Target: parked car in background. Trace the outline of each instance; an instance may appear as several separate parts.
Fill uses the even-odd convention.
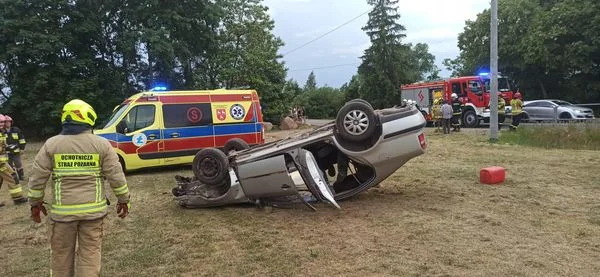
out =
[[[215,148],[206,148],[197,153],[192,165],[194,177],[175,176],[177,183],[172,191],[181,206],[189,208],[219,206],[240,203],[251,203],[278,206],[299,203],[303,203],[312,208],[311,202],[325,202],[339,209],[337,201],[352,197],[380,183],[408,161],[424,153],[427,146],[424,133],[426,122],[420,111],[412,104],[375,111],[368,102],[357,98],[347,103],[339,110],[336,120],[310,132],[243,150],[231,152],[227,155]]]
[[[575,105],[566,101],[553,99],[545,99],[543,100],[539,100],[525,101],[523,108],[524,114],[523,120],[533,121],[560,120],[580,120],[593,119],[594,115],[593,110],[589,108]]]

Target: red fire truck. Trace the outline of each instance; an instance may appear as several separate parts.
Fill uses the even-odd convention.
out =
[[[462,125],[466,127],[477,127],[482,122],[489,122],[490,114],[489,106],[490,98],[489,79],[485,73],[478,76],[467,76],[451,78],[437,81],[423,82],[405,85],[401,86],[401,90],[402,98],[415,101],[422,111],[425,117],[428,121],[432,121],[432,109],[435,92],[441,92],[443,99],[451,99],[452,93],[456,93],[460,101],[464,104],[462,114]],[[507,104],[506,114],[510,115],[510,100],[512,100],[513,92],[511,91],[508,78],[503,77],[499,77],[499,90]],[[505,118],[499,117],[499,123],[504,122]],[[494,104],[493,107],[498,107]]]

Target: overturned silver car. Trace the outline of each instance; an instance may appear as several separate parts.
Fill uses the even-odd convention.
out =
[[[194,177],[175,176],[177,183],[172,191],[181,206],[192,208],[197,207],[210,207],[241,203],[253,203],[261,205],[283,206],[287,204],[302,203],[315,210],[311,203],[323,202],[340,209],[338,201],[349,198],[378,184],[411,159],[424,153],[427,146],[424,134],[425,119],[416,107],[410,104],[375,111],[367,101],[356,99],[346,103],[338,112],[336,120],[310,132],[247,149],[236,149],[227,155],[217,148],[206,148],[198,152],[192,164]]]

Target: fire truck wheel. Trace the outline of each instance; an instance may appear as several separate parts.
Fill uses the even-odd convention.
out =
[[[478,126],[479,124],[479,120],[475,111],[471,110],[468,110],[464,112],[463,117],[463,122],[465,127],[470,128],[474,128]]]
[[[234,151],[239,151],[250,148],[248,144],[243,140],[239,138],[235,138],[230,140],[225,144],[223,148],[223,152],[227,155],[233,150]]]
[[[353,142],[359,142],[367,140],[375,133],[377,126],[376,117],[373,109],[370,104],[360,101],[350,101],[343,106],[339,111],[336,118],[336,128],[341,138]]]
[[[204,148],[197,153],[192,164],[192,169],[195,177],[201,182],[208,185],[216,185],[220,184],[227,179],[229,162],[227,156],[221,151],[215,148]]]

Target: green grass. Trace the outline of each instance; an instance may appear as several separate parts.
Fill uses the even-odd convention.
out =
[[[105,222],[102,259],[102,276],[384,276],[597,276],[600,271],[600,210],[600,171],[599,151],[579,150],[575,156],[572,150],[564,149],[547,150],[534,147],[488,143],[486,130],[476,129],[448,135],[439,134],[428,128],[426,137],[429,144],[426,154],[411,160],[377,187],[341,203],[342,211],[320,204],[314,213],[300,205],[293,209],[260,209],[247,205],[207,209],[185,209],[178,206],[170,192],[175,182],[173,175],[192,175],[189,166],[155,169],[126,174],[132,196],[131,214],[124,220],[117,218],[114,203],[109,208],[110,212]],[[47,216],[42,224],[33,224],[29,218],[29,207],[12,205],[7,189],[4,185],[0,190],[0,200],[8,204],[0,210],[0,276],[49,276],[50,252],[47,237]],[[506,181],[500,185],[483,185],[478,182],[479,169],[492,165],[503,166],[507,171]],[[34,157],[41,145],[33,142],[23,156],[28,175]],[[299,130],[272,133],[267,136],[285,137]],[[116,202],[113,195],[109,195],[112,203]]]
[[[503,132],[500,138],[500,142],[512,144],[539,147],[549,149],[565,149],[588,150],[600,150],[600,128],[593,125],[583,125],[572,124],[563,126],[548,126],[522,127],[515,132]]]

